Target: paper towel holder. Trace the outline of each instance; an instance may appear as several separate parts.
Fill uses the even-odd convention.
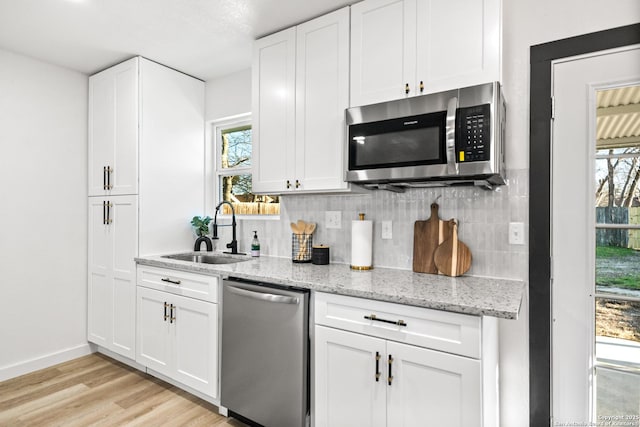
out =
[[[353,252],[353,248],[352,251],[352,263],[349,267],[353,270],[361,271],[365,271],[373,269],[373,267],[372,263],[369,264],[371,265],[354,265],[353,262],[353,257],[354,259]],[[359,221],[364,221],[365,217],[365,213],[359,213],[358,216],[359,217]],[[353,237],[352,239],[352,245],[353,243]],[[369,258],[369,262],[371,262],[371,258],[370,260]],[[371,243],[370,241],[369,246]]]

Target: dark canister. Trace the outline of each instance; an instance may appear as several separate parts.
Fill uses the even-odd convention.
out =
[[[324,245],[314,245],[312,248],[312,263],[318,265],[325,265],[329,264],[329,247]]]

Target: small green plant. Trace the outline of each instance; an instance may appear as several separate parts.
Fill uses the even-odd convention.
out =
[[[191,221],[191,225],[193,226],[198,237],[206,236],[209,232],[209,224],[212,218],[208,216],[203,218],[200,216],[194,216]]]

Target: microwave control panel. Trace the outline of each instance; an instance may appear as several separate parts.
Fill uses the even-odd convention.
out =
[[[456,160],[458,163],[490,160],[490,140],[491,136],[490,121],[491,109],[490,104],[484,104],[478,106],[458,108],[456,114]]]

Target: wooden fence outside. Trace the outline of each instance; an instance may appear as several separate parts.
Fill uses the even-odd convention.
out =
[[[245,202],[239,202],[237,203],[232,203],[236,215],[279,215],[280,211],[280,203]],[[231,213],[231,208],[225,204],[222,208],[222,213],[230,215]]]
[[[640,250],[640,230],[610,229],[598,229],[596,232],[596,244],[599,246],[608,246],[625,247]],[[640,224],[640,207],[633,207],[629,208],[623,207],[596,207],[596,222],[603,224]]]
[[[628,247],[633,249],[640,250],[640,230],[629,230],[628,235]],[[640,207],[630,207],[629,210],[629,224],[640,224]]]

